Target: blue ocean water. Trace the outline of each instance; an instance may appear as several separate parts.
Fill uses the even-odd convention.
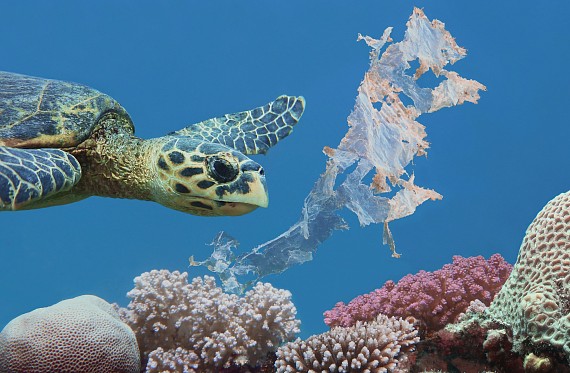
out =
[[[414,167],[417,184],[434,189],[444,196],[442,201],[424,203],[414,215],[390,224],[402,258],[391,259],[389,249],[381,244],[381,226],[362,228],[350,212],[343,214],[352,230],[336,233],[321,246],[314,260],[264,280],[291,291],[301,319],[303,337],[328,329],[322,321],[322,311],[412,272],[438,269],[456,254],[467,256],[500,253],[513,264],[526,227],[546,202],[570,186],[570,164],[567,142],[570,135],[566,110],[570,83],[562,68],[570,56],[568,32],[564,26],[569,4],[560,0],[542,4],[533,2],[363,1],[356,3],[297,0],[285,2],[124,2],[83,3],[68,1],[1,4],[0,69],[36,76],[79,82],[111,95],[127,109],[135,122],[137,134],[144,138],[158,137],[200,120],[261,105],[284,93],[306,97],[307,111],[292,135],[264,156],[253,157],[265,167],[270,193],[270,206],[242,217],[206,218],[187,215],[150,202],[92,198],[74,204],[47,209],[0,214],[0,328],[17,315],[82,294],[94,294],[125,306],[133,277],[152,269],[188,270],[191,277],[209,273],[201,268],[188,268],[188,257],[206,258],[212,249],[207,245],[221,229],[238,238],[244,251],[278,236],[298,219],[304,199],[327,162],[322,147],[336,146],[347,130],[346,118],[353,107],[356,90],[368,65],[368,47],[355,41],[358,33],[379,37],[387,26],[394,26],[393,38],[400,41],[413,6],[423,7],[427,17],[441,19],[460,45],[468,49],[468,56],[452,69],[487,86],[478,105],[468,104],[420,117],[431,144],[427,158],[417,158]]]

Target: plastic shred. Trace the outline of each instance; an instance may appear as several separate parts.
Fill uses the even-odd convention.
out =
[[[371,224],[383,224],[383,243],[389,245],[393,257],[399,257],[388,224],[391,221],[413,214],[417,206],[428,200],[442,199],[441,194],[414,184],[414,175],[408,175],[405,169],[415,157],[425,155],[429,144],[426,140],[425,127],[415,120],[419,115],[468,102],[477,103],[480,90],[486,90],[485,86],[476,81],[463,78],[443,68],[465,57],[466,50],[458,46],[441,21],[428,19],[421,9],[415,8],[409,20],[403,41],[391,44],[391,27],[386,29],[380,39],[359,35],[357,40],[364,40],[370,48],[370,66],[359,88],[354,108],[348,118],[349,129],[337,148],[325,147],[324,152],[329,157],[326,168],[305,200],[300,219],[283,234],[237,257],[234,252],[238,244],[237,240],[222,232],[213,240],[214,251],[208,259],[198,262],[191,258],[191,265],[201,265],[218,274],[226,291],[240,293],[257,280],[269,274],[281,273],[291,266],[311,260],[319,244],[330,237],[334,230],[348,229],[347,223],[337,213],[345,207],[357,215],[361,227]],[[434,88],[419,87],[416,80],[430,69],[434,74],[446,78]],[[410,62],[418,59],[419,67],[412,75],[408,73]],[[413,105],[404,106],[399,95],[404,95],[413,101]],[[363,180],[373,171],[372,183],[366,184]],[[247,276],[254,277],[250,281],[240,282],[237,277]],[[335,188],[338,178],[343,176],[344,180]],[[396,189],[392,197],[382,195]]]

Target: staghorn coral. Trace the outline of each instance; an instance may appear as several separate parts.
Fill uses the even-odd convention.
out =
[[[488,309],[488,317],[511,328],[513,336],[513,349],[525,357],[525,364],[529,361],[540,361],[540,366],[545,367],[545,358],[529,357],[532,352],[538,355],[543,352],[551,354],[556,350],[561,351],[566,358],[566,362],[570,361],[570,190],[554,198],[540,211],[528,228],[520,249],[518,258],[511,275]]]
[[[305,341],[298,339],[283,346],[278,349],[276,364],[277,372],[315,372],[319,371],[340,372],[403,372],[407,361],[407,353],[413,351],[414,346],[419,340],[416,329],[407,321],[379,314],[374,321],[366,322],[357,322],[355,326],[349,327],[336,327],[325,333],[310,337]]]
[[[352,326],[359,320],[370,320],[380,313],[391,316],[404,317],[412,316],[420,320],[430,331],[437,331],[453,321],[470,306],[471,301],[478,300],[488,306],[507,278],[512,268],[499,254],[494,254],[487,261],[481,256],[466,258],[454,255],[452,264],[446,264],[440,269],[433,272],[421,271],[414,275],[408,275],[402,278],[397,284],[392,281],[387,281],[384,286],[370,293],[357,297],[348,304],[341,302],[337,303],[333,309],[325,312],[325,323],[330,326]]]
[[[126,322],[133,328],[138,339],[143,360],[148,360],[147,368],[149,372],[162,364],[174,364],[191,366],[199,364],[200,371],[247,364],[254,366],[270,352],[275,351],[281,343],[292,340],[299,331],[300,321],[296,319],[296,309],[291,301],[291,292],[274,288],[269,284],[259,283],[242,297],[225,293],[217,286],[213,277],[195,278],[189,284],[187,273],[153,270],[135,278],[135,288],[128,293],[131,301],[127,309],[122,309],[121,313]]]
[[[139,350],[132,330],[120,320],[119,316],[110,304],[95,296],[85,295],[62,301],[49,307],[38,309],[20,316],[10,322],[0,334],[0,372],[32,372],[36,373],[49,372],[73,372],[78,373],[97,372],[139,372],[140,368]]]

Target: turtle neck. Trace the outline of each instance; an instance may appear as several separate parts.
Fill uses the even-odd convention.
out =
[[[82,176],[79,182],[72,190],[76,194],[93,195],[107,197],[151,200],[151,194],[150,185],[153,171],[149,161],[155,139],[145,140],[134,136],[128,128],[115,122],[122,118],[112,116],[102,120],[88,139],[75,148],[67,150],[78,159],[82,169]]]

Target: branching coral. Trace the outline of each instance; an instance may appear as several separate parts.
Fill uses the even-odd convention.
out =
[[[194,373],[200,365],[201,361],[199,357],[193,351],[189,351],[179,347],[178,348],[166,351],[160,347],[149,353],[146,373],[184,372],[190,372]]]
[[[358,322],[352,327],[336,327],[325,333],[311,337],[303,341],[298,339],[279,348],[275,365],[278,372],[357,372],[391,372],[402,371],[407,360],[407,354],[419,340],[417,332],[411,324],[405,320],[380,315],[372,322]]]
[[[188,367],[199,366],[201,370],[246,364],[255,365],[270,352],[275,351],[281,343],[292,340],[299,331],[300,321],[296,319],[296,309],[291,301],[290,292],[273,288],[270,284],[259,283],[243,297],[225,293],[217,286],[213,277],[196,278],[188,284],[186,273],[153,270],[135,278],[135,288],[127,294],[131,299],[128,310],[122,309],[122,316],[135,332],[144,360],[148,356],[149,361],[147,367],[149,372],[162,364]]]
[[[414,275],[408,275],[401,279],[397,284],[392,281],[387,281],[384,286],[368,294],[362,295],[351,301],[348,305],[340,302],[331,310],[325,312],[325,323],[330,326],[347,326],[354,325],[357,320],[370,320],[380,313],[392,316],[403,317],[412,316],[420,320],[431,330],[435,331],[452,322],[469,307],[471,301],[478,300],[488,306],[507,278],[512,268],[499,254],[494,254],[487,261],[481,256],[466,258],[454,255],[452,264],[446,264],[440,269],[433,272],[421,271]]]

